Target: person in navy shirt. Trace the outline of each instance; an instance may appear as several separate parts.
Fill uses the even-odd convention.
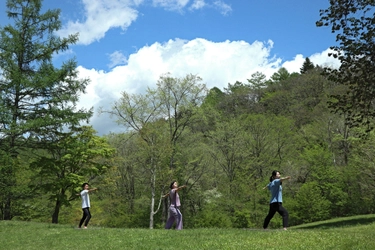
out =
[[[269,223],[277,211],[282,217],[283,221],[283,229],[287,231],[289,214],[288,212],[282,205],[282,182],[291,178],[290,176],[284,177],[285,178],[280,178],[280,172],[276,170],[272,172],[272,176],[270,178],[270,183],[265,187],[263,189],[267,188],[270,190],[271,194],[270,204],[269,211],[264,221],[263,228],[267,229]]]

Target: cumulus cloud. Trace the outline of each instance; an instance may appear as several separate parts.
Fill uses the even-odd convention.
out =
[[[254,72],[259,71],[270,77],[281,65],[281,60],[273,57],[271,53],[273,42],[269,41],[265,43],[257,41],[250,44],[244,41],[232,41],[214,42],[199,38],[188,41],[180,39],[169,40],[165,43],[155,43],[149,46],[145,46],[129,56],[126,65],[120,65],[107,72],[101,70],[87,69],[81,66],[77,68],[81,77],[91,79],[85,94],[81,96],[79,106],[88,109],[92,107],[96,113],[90,122],[100,134],[105,134],[111,131],[114,132],[120,129],[108,115],[97,115],[99,107],[110,110],[115,101],[119,100],[123,91],[131,94],[144,93],[147,88],[155,88],[157,81],[161,75],[169,72],[174,77],[183,77],[191,73],[202,77],[208,88],[217,87],[221,89],[236,81],[246,82]]]
[[[108,66],[109,68],[113,68],[115,66],[125,64],[127,63],[127,59],[126,56],[119,51],[116,51],[109,55],[110,64],[109,62]]]
[[[189,0],[152,0],[152,2],[154,6],[158,6],[162,7],[166,9],[173,10],[179,10],[179,11],[183,9],[189,2]]]
[[[213,1],[215,2],[213,3],[216,8],[220,10],[221,14],[226,15],[230,12],[232,11],[232,10],[231,6],[225,3],[224,1],[220,0],[215,0],[217,1]]]
[[[89,109],[93,106],[95,113],[91,123],[100,134],[121,131],[121,127],[117,126],[114,120],[107,115],[97,115],[99,107],[110,111],[115,101],[119,100],[123,91],[132,94],[144,94],[147,88],[156,88],[156,83],[161,75],[169,72],[174,77],[183,77],[190,73],[199,75],[208,88],[217,87],[222,90],[230,84],[238,81],[245,82],[257,71],[264,73],[268,78],[281,67],[285,67],[290,73],[299,72],[305,59],[302,55],[297,55],[293,60],[284,62],[279,58],[274,57],[271,52],[273,45],[273,41],[263,42],[256,41],[252,43],[242,41],[232,41],[214,42],[199,38],[191,40],[174,39],[161,44],[157,42],[149,46],[145,46],[129,56],[126,64],[117,66],[106,72],[101,70],[87,69],[81,66],[77,68],[82,78],[90,78],[91,82],[86,89],[87,93],[81,96],[79,106]],[[312,62],[321,66],[333,66],[338,67],[339,62],[328,56],[328,50],[308,56]]]
[[[205,8],[212,8],[218,10],[221,14],[225,16],[226,15],[233,11],[232,10],[231,6],[227,4],[222,0],[209,0],[211,1],[205,0],[194,0],[192,4],[190,5],[189,9],[193,11],[193,10],[197,10]]]
[[[196,10],[205,7],[214,7],[224,15],[228,14],[232,10],[231,7],[222,0],[210,0],[210,4],[207,4],[205,0],[193,0],[192,4],[189,0],[81,0],[83,7],[83,16],[82,20],[69,21],[56,33],[61,37],[67,37],[71,34],[79,33],[79,39],[78,44],[84,45],[88,45],[105,37],[106,32],[113,28],[121,28],[124,32],[138,17],[139,13],[137,9],[140,5],[150,3],[156,7],[161,7],[168,10],[182,12],[184,8],[188,8],[191,10]]]
[[[107,31],[112,28],[120,28],[125,31],[137,17],[138,13],[134,7],[138,4],[140,4],[144,1],[136,0],[82,0],[84,8],[84,20],[69,21],[57,34],[62,37],[66,37],[70,34],[79,33],[79,44],[87,45],[104,37]]]
[[[195,10],[201,9],[206,6],[206,4],[204,0],[194,0],[193,4],[191,5],[190,9]]]
[[[316,53],[312,55],[308,56],[310,60],[314,65],[318,65],[322,67],[326,67],[337,68],[341,65],[339,60],[332,57],[329,57],[328,54],[333,51],[330,49],[328,49],[320,53]],[[290,73],[296,72],[299,73],[302,66],[306,58],[301,54],[297,54],[292,61],[287,61],[282,64],[282,67],[286,68]]]

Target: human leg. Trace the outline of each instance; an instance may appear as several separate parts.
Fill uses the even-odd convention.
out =
[[[79,227],[80,229],[82,225],[85,221],[87,217],[87,213],[85,209],[86,208],[82,209],[83,213],[82,217],[79,224]]]
[[[86,214],[86,219],[84,225],[86,228],[91,218],[91,214],[89,208],[86,208],[84,209]]]
[[[278,213],[282,216],[283,223],[283,227],[285,230],[288,226],[288,222],[289,214],[287,210],[281,205],[283,204],[280,204],[278,209]]]
[[[269,211],[264,221],[263,228],[265,229],[267,228],[270,221],[273,217],[277,210],[277,208],[278,204],[276,203],[271,203],[269,209]]]
[[[182,230],[183,226],[182,217],[182,215],[179,209],[177,208],[176,207],[177,215],[175,216],[176,224],[176,230]]]
[[[171,206],[169,209],[169,217],[166,223],[165,228],[166,229],[171,229],[176,218],[177,212],[175,207]]]

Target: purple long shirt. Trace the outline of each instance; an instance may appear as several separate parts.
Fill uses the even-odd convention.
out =
[[[180,198],[179,197],[178,192],[176,192],[176,189],[172,189],[170,192],[171,206],[177,206],[177,207],[181,206],[180,202]]]

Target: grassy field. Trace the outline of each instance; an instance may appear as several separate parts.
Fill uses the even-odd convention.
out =
[[[365,215],[331,220],[292,227],[287,231],[279,230],[245,229],[185,229],[181,231],[157,229],[153,230],[145,229],[121,229],[93,227],[86,230],[78,230],[72,226],[47,224],[30,222],[8,221],[0,221],[0,249],[35,249],[39,250],[50,249],[137,249],[258,249],[363,249],[375,249],[375,215]]]

